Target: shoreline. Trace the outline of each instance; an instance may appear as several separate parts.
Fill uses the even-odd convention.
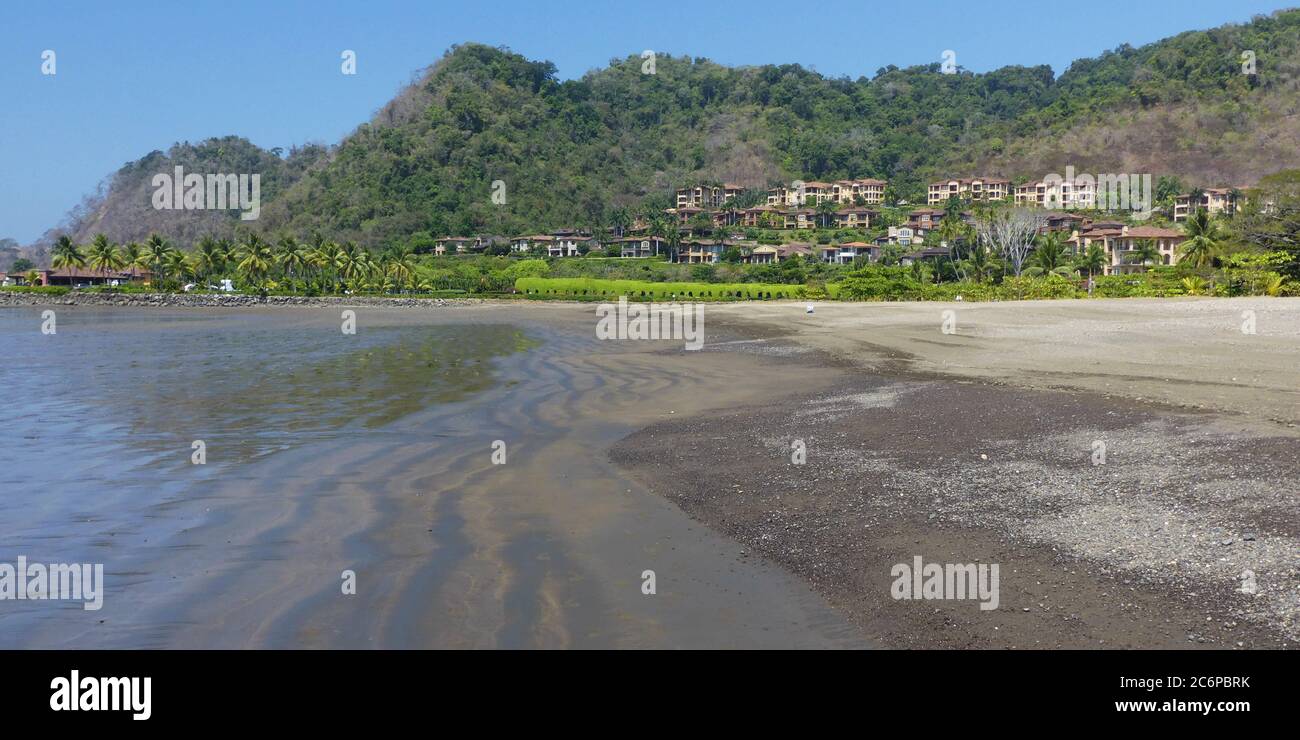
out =
[[[0,306],[74,306],[196,308],[303,307],[361,306],[366,307],[419,308],[425,309],[449,306],[467,306],[493,302],[493,299],[471,298],[356,297],[326,296],[262,296],[238,294],[187,293],[89,293],[73,291],[63,294],[0,291]]]

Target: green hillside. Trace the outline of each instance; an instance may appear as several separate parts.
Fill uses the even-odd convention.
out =
[[[225,235],[242,225],[234,213],[152,211],[147,178],[180,162],[194,171],[261,171],[263,215],[251,228],[272,234],[287,230],[376,246],[407,242],[413,234],[529,233],[551,228],[612,226],[634,213],[669,206],[672,188],[699,181],[734,182],[757,188],[789,179],[886,178],[890,197],[923,201],[925,183],[938,176],[978,174],[1037,179],[1073,164],[1078,171],[1141,172],[1180,177],[1186,185],[1246,185],[1273,171],[1300,165],[1300,11],[1285,11],[1241,25],[1187,33],[1140,48],[1125,47],[1077,62],[1057,78],[1048,66],[1003,68],[986,74],[942,74],[938,66],[881,69],[868,78],[828,78],[797,65],[728,68],[703,58],[659,55],[654,74],[644,74],[639,54],[573,81],[558,81],[554,65],[474,43],[455,47],[374,117],[334,147],[272,154],[234,137],[152,153],[114,174],[105,193],[73,213],[67,228],[81,242],[102,231],[116,241],[139,240],[158,230],[185,244],[203,234]],[[1255,52],[1257,75],[1242,74],[1242,50]],[[505,204],[492,203],[493,181],[505,182]]]

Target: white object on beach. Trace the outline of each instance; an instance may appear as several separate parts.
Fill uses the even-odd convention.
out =
[[[806,313],[809,314],[813,314],[814,312],[814,305],[812,304],[807,304],[806,309]]]
[[[959,302],[963,301],[963,297],[960,294],[955,297],[955,301]]]

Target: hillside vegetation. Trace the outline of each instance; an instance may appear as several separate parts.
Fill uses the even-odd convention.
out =
[[[924,184],[937,176],[981,174],[1035,179],[1072,165],[1080,172],[1141,172],[1178,176],[1187,185],[1243,185],[1282,168],[1299,166],[1300,10],[1221,28],[1190,32],[1139,48],[1124,47],[1077,62],[1057,78],[1049,67],[1009,67],[983,74],[942,74],[937,64],[903,69],[887,67],[866,78],[828,78],[797,65],[728,68],[703,58],[659,55],[654,74],[643,74],[639,54],[571,81],[557,80],[555,65],[475,43],[457,46],[339,145],[270,153],[236,137],[174,146],[127,165],[44,240],[66,231],[81,243],[102,232],[115,241],[139,241],[158,231],[186,244],[201,235],[230,236],[242,226],[267,234],[318,232],[373,248],[408,242],[414,235],[531,233],[552,228],[616,226],[634,212],[669,206],[672,188],[699,181],[729,181],[756,188],[789,179],[889,178],[891,199],[924,200]],[[262,173],[262,217],[256,222],[239,222],[237,211],[156,211],[151,207],[149,178],[178,164],[190,171]],[[1257,75],[1242,74],[1241,51],[1255,52]],[[492,203],[493,181],[505,183],[505,204]]]

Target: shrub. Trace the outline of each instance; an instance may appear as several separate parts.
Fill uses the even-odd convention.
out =
[[[2,290],[18,293],[26,293],[50,295],[64,295],[71,291],[68,287],[60,286],[9,286],[0,288]]]
[[[633,301],[641,300],[714,301],[754,299],[801,298],[805,292],[805,286],[755,283],[660,282],[631,280],[609,280],[586,278],[521,278],[515,281],[515,289],[531,298],[553,298],[612,301],[624,296]]]

